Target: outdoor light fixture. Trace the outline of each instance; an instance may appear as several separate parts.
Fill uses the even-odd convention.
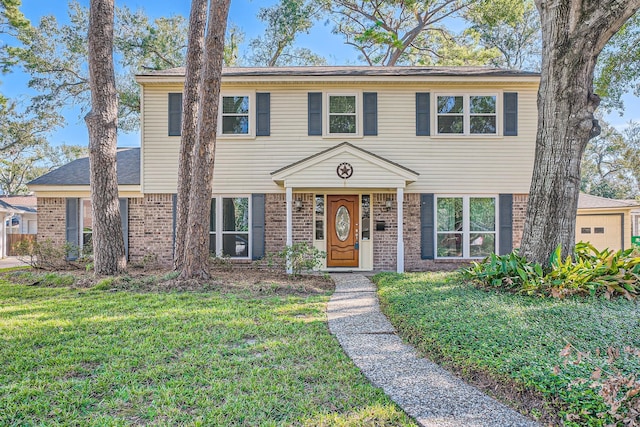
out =
[[[386,211],[390,211],[391,210],[393,206],[393,202],[392,199],[387,199],[385,203],[385,209]]]
[[[302,200],[300,199],[296,199],[294,202],[294,206],[297,211],[300,211],[302,208]]]

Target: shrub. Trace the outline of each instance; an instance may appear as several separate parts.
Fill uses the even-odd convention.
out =
[[[550,259],[548,266],[544,267],[538,264],[529,262],[515,252],[501,256],[493,254],[481,262],[474,262],[472,266],[462,271],[466,278],[482,286],[524,293],[551,296],[559,298],[572,294],[602,295],[608,298],[615,295],[621,295],[631,300],[640,294],[640,254],[637,248],[622,250],[615,252],[608,249],[599,251],[589,243],[580,242],[576,245],[574,255],[562,259],[560,247],[556,248]]]
[[[287,263],[289,261],[293,276],[297,276],[303,273],[310,273],[322,267],[323,261],[326,257],[326,252],[320,250],[305,242],[299,242],[290,246],[286,246],[282,251],[274,253],[268,254],[266,258],[266,263],[268,267],[275,267],[283,269],[287,269]]]
[[[52,270],[56,270],[72,268],[83,268],[91,260],[85,257],[71,262],[70,257],[76,257],[80,250],[77,246],[67,242],[61,246],[54,245],[51,240],[47,239],[42,242],[26,240],[19,242],[14,248],[19,259],[24,262],[37,269]]]

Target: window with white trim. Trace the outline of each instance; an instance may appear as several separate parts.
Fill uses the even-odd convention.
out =
[[[252,130],[250,118],[251,108],[249,95],[239,95],[227,96],[223,95],[221,98],[222,109],[221,107],[221,116],[220,131],[221,135],[250,135]]]
[[[327,94],[327,110],[328,118],[327,133],[331,135],[356,135],[359,133],[358,124],[358,98],[356,94]]]
[[[210,235],[209,248],[211,253],[217,256],[228,256],[232,258],[249,258],[250,254],[251,214],[250,197],[245,196],[239,197],[223,197],[219,196],[212,199],[211,203],[210,226]]]
[[[437,134],[442,135],[495,135],[498,133],[497,112],[497,95],[481,94],[454,94],[450,95],[436,95],[436,126]]]
[[[438,258],[483,258],[496,251],[497,237],[497,197],[453,196],[451,197],[438,197],[436,201],[436,253]]]

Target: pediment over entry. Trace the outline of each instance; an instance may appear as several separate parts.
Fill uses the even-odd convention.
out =
[[[293,163],[271,173],[273,181],[287,188],[404,188],[409,184],[417,180],[419,174],[414,171],[347,142],[344,142],[333,147]]]

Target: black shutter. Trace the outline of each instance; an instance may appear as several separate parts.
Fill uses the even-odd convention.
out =
[[[322,135],[322,93],[308,93],[308,136]]]
[[[378,117],[377,110],[377,92],[364,92],[363,95],[363,134],[366,136],[376,136],[378,133],[378,126],[377,121]]]
[[[434,213],[434,194],[421,194],[421,209],[420,213],[421,227],[421,259],[434,259],[435,255],[434,232],[435,227],[434,226],[435,222]]]
[[[270,136],[270,93],[256,93],[256,136]]]
[[[515,92],[505,92],[503,95],[504,125],[504,136],[518,136],[518,94]]]
[[[168,136],[180,136],[181,134],[182,103],[182,93],[168,93]]]
[[[265,194],[252,194],[252,259],[257,260],[263,258],[265,255]]]
[[[513,194],[499,194],[499,240],[498,255],[504,255],[510,253],[513,249],[513,232],[512,228],[513,220]]]
[[[430,93],[426,93],[416,93],[416,136],[430,136]]]
[[[78,251],[80,244],[79,215],[79,199],[75,198],[66,198],[66,242],[72,246],[72,250],[67,255],[67,260],[73,260],[77,259],[79,255]]]
[[[120,210],[122,230],[125,249],[125,256],[128,261],[129,252],[128,229],[128,198],[119,198],[120,206]]]

